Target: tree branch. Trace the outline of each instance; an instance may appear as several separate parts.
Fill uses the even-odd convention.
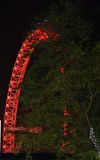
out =
[[[89,95],[90,99],[89,106],[88,107],[85,114],[86,119],[88,123],[89,127],[93,127],[92,126],[89,119],[88,114],[88,113],[92,106],[93,99],[97,94],[99,91],[98,89],[93,95],[92,92],[91,87],[89,83],[89,87],[90,97]]]

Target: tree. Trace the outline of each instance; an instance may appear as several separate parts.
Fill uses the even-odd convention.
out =
[[[59,9],[54,3],[50,9],[47,17],[49,22],[41,28],[46,29],[52,30],[62,35],[58,41],[52,42],[50,39],[46,42],[42,42],[37,48],[35,53],[32,58],[34,64],[27,71],[24,82],[22,85],[22,92],[20,100],[23,104],[23,112],[28,108],[31,113],[23,115],[23,121],[21,118],[21,122],[25,126],[31,127],[35,125],[39,125],[43,126],[45,131],[39,135],[34,135],[28,134],[28,138],[31,139],[32,145],[32,151],[52,151],[56,152],[60,151],[60,147],[61,143],[66,141],[66,139],[63,135],[63,125],[64,121],[63,112],[64,106],[67,105],[70,115],[67,119],[67,123],[69,124],[68,133],[74,128],[74,133],[67,136],[67,140],[70,140],[71,144],[65,147],[65,152],[69,155],[71,150],[75,150],[75,158],[87,159],[92,159],[91,157],[95,156],[96,153],[93,146],[91,144],[88,136],[89,132],[89,128],[93,125],[96,131],[100,131],[99,130],[94,121],[99,122],[99,117],[95,117],[94,112],[100,112],[98,107],[99,93],[99,70],[100,48],[100,43],[93,40],[91,46],[91,37],[94,31],[90,21],[89,19],[87,20],[80,8],[72,1],[61,1]],[[61,68],[64,68],[64,74],[61,74]],[[99,133],[97,136],[100,137]],[[70,159],[74,157],[72,156]]]

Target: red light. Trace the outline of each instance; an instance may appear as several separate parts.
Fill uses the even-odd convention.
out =
[[[74,129],[70,131],[70,133],[74,133],[76,131]]]
[[[11,84],[13,84],[13,81],[11,81]]]
[[[21,54],[19,54],[18,57],[21,57]]]
[[[64,132],[64,136],[67,136],[67,132]]]
[[[39,30],[38,28],[35,32],[38,34],[42,33],[41,32],[40,28]]]
[[[8,115],[8,112],[5,112],[5,115]]]
[[[3,145],[3,149],[4,148],[7,146]]]
[[[67,140],[66,145],[69,145],[70,143],[70,141],[68,141]]]
[[[11,90],[11,88],[9,88],[9,93]]]
[[[5,120],[5,125],[7,122],[7,120]]]
[[[68,127],[68,124],[65,123],[63,126],[66,128]]]
[[[61,73],[64,74],[64,67],[61,67],[60,70]]]
[[[64,116],[69,116],[69,114],[66,107],[64,109]]]
[[[15,67],[14,70],[17,70],[17,67]]]

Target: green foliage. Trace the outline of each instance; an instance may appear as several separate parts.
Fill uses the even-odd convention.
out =
[[[22,85],[22,92],[20,100],[23,104],[23,113],[28,107],[31,111],[31,113],[23,114],[23,118],[21,120],[24,126],[31,127],[38,125],[44,126],[45,130],[43,133],[34,135],[30,134],[26,135],[24,146],[27,142],[31,151],[55,151],[59,157],[62,154],[60,150],[60,146],[62,142],[66,142],[66,140],[63,136],[63,124],[65,120],[63,116],[63,109],[66,104],[69,111],[70,115],[67,119],[67,123],[69,124],[67,140],[71,142],[71,144],[65,147],[65,151],[76,150],[76,158],[84,159],[88,159],[92,160],[96,156],[96,152],[90,142],[88,136],[89,129],[91,121],[96,131],[100,133],[99,124],[99,116],[96,117],[95,114],[100,113],[98,102],[99,98],[99,89],[100,91],[99,82],[100,77],[99,74],[100,48],[100,42],[94,42],[92,48],[88,48],[88,45],[84,46],[84,44],[90,43],[91,39],[90,38],[93,30],[93,26],[88,19],[88,22],[83,15],[81,10],[73,2],[65,1],[63,5],[62,1],[60,11],[57,6],[54,5],[50,8],[48,16],[49,24],[43,28],[51,29],[56,32],[61,34],[61,38],[55,42],[50,39],[46,42],[42,42],[37,48],[35,52],[32,57],[34,60],[34,64],[28,69],[26,73],[24,82]],[[61,74],[60,67],[64,67],[64,74]],[[75,132],[72,134],[69,132],[74,128]],[[100,135],[97,133],[98,138],[99,140]],[[27,145],[22,148],[26,149]],[[98,122],[98,126],[97,126],[95,122]],[[73,159],[73,156],[69,158],[69,159]],[[29,145],[31,140],[31,146]],[[87,119],[88,115],[90,117]]]
[[[32,157],[30,153],[27,153],[26,158],[26,160],[32,160]]]
[[[60,6],[60,12],[59,9],[55,4],[52,5],[50,9],[50,12],[48,17],[48,21],[50,21],[50,24],[54,31],[61,33],[62,36],[65,42],[66,39],[66,44],[69,43],[73,43],[73,42],[77,43],[77,44],[82,46],[84,43],[88,41],[90,34],[91,36],[91,31],[93,31],[93,26],[88,19],[88,16],[87,19],[84,17],[81,5],[75,1],[67,0],[68,1],[64,1],[59,4]]]

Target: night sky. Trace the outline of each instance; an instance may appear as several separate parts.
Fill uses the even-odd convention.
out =
[[[0,3],[0,120],[2,117],[6,99],[7,91],[11,74],[12,69],[18,52],[19,51],[25,36],[32,28],[33,20],[34,15],[38,15],[42,7],[45,7],[50,4],[54,0],[26,0],[28,1],[22,0],[12,0],[14,1],[8,0],[1,0]],[[94,19],[99,15],[100,17],[100,1],[94,0],[84,0],[84,5],[86,8],[87,12],[88,12],[92,15]]]

